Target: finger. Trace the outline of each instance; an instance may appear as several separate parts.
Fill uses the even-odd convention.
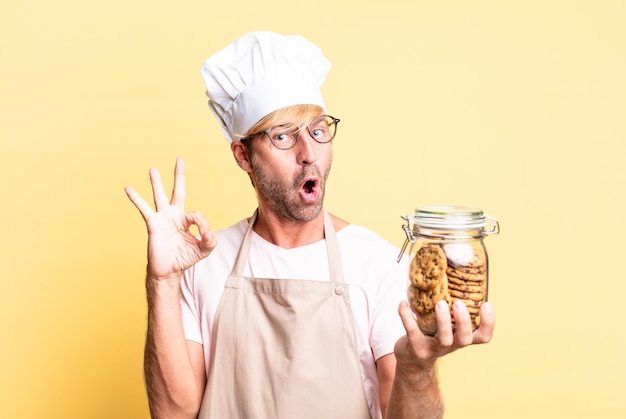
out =
[[[435,308],[436,317],[437,323],[437,333],[435,335],[441,346],[452,346],[454,339],[451,322],[451,318],[450,309],[446,300],[441,300],[436,303]]]
[[[196,225],[198,229],[199,234],[201,235],[209,231],[210,227],[208,222],[204,215],[200,212],[189,212],[185,214],[187,225]]]
[[[455,322],[455,340],[458,346],[461,347],[467,346],[473,343],[474,338],[470,316],[466,306],[462,301],[458,300],[454,302],[452,309]]]
[[[201,239],[199,246],[202,251],[204,255],[208,256],[215,248],[217,245],[217,240],[214,234],[210,231],[202,234]]]
[[[182,158],[177,158],[174,173],[174,183],[171,202],[172,205],[177,205],[183,207],[186,195],[186,188],[185,167],[184,162]]]
[[[214,235],[210,230],[210,226],[206,218],[202,213],[198,212],[191,212],[186,214],[186,218],[188,223],[191,225],[197,225],[200,238],[198,245],[204,257],[208,256],[215,247],[217,245],[217,241]]]
[[[410,340],[412,336],[421,332],[414,317],[413,313],[411,309],[406,301],[402,301],[399,306],[398,311],[401,318],[402,323],[407,333]]]
[[[154,213],[150,205],[141,197],[137,191],[129,186],[125,188],[126,194],[131,201],[139,211],[146,222],[147,222],[149,217]]]
[[[481,315],[480,324],[474,333],[474,344],[480,344],[489,342],[492,338],[495,325],[495,315],[489,302],[484,302],[481,307]]]
[[[150,178],[153,194],[154,203],[157,211],[161,210],[167,207],[169,203],[163,187],[162,180],[159,172],[156,168],[151,168],[149,172]]]
[[[415,318],[412,310],[406,301],[402,301],[399,306],[398,311],[403,325],[406,331],[406,335],[407,343],[418,359],[426,359],[431,356],[429,344],[427,344],[425,335],[421,331]]]

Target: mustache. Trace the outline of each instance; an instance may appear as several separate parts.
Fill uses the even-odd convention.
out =
[[[317,165],[312,165],[310,166],[306,166],[302,171],[297,177],[294,182],[294,186],[299,186],[306,178],[311,177],[317,177],[323,183],[326,177],[322,175],[321,171]]]

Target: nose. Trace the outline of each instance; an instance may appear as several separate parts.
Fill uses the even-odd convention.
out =
[[[318,160],[317,151],[317,146],[319,145],[310,135],[307,128],[305,127],[300,130],[299,135],[299,140],[295,146],[298,160],[301,164],[305,165],[309,165],[314,163]]]

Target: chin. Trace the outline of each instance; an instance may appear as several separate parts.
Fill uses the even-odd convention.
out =
[[[323,207],[321,202],[314,205],[309,205],[305,207],[295,208],[288,212],[291,216],[293,218],[301,222],[309,222],[317,219],[322,211]]]

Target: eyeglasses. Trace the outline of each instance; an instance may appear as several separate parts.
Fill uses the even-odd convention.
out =
[[[300,140],[301,125],[294,127],[291,123],[286,125],[276,126],[244,138],[244,140],[249,139],[257,135],[266,134],[275,147],[282,150],[287,150],[293,147]],[[321,115],[312,119],[307,126],[307,130],[311,138],[317,142],[322,144],[331,142],[337,133],[337,125],[341,120],[328,115]]]

